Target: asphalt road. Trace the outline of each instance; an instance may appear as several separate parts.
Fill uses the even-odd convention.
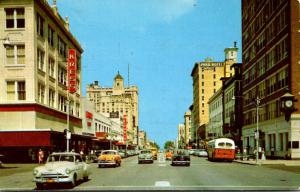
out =
[[[73,189],[82,191],[91,190],[175,190],[221,190],[272,190],[276,189],[281,190],[300,190],[300,172],[287,170],[282,167],[276,166],[269,167],[267,166],[257,166],[225,162],[209,162],[206,158],[192,157],[192,162],[190,167],[180,166],[171,166],[169,161],[165,161],[161,153],[158,160],[151,164],[137,164],[137,157],[132,157],[122,160],[122,167],[112,168],[98,168],[96,163],[92,164],[92,174],[88,182],[81,182],[78,186]],[[5,169],[0,169],[0,190],[31,190],[35,189],[35,185],[32,181],[32,168],[38,165],[29,164],[25,165],[17,165],[11,166]]]

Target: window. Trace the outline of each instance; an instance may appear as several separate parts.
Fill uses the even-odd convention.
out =
[[[6,28],[9,29],[25,28],[25,19],[24,8],[7,8],[6,10],[5,8],[6,16]]]
[[[55,106],[54,107],[55,103],[55,91],[51,89],[49,89],[49,93],[48,102],[49,106],[54,108]]]
[[[8,81],[7,84],[7,92],[6,90],[7,96],[7,100],[11,100],[9,101],[16,100],[25,100],[26,98],[26,92],[25,81]]]
[[[12,45],[14,46],[7,47],[6,50],[6,64],[25,64],[25,45]]]
[[[54,45],[54,31],[49,25],[48,27],[48,44],[53,47]]]
[[[42,70],[43,72],[44,70],[44,55],[45,55],[44,51],[43,51],[39,49],[37,51],[37,55],[38,69]]]
[[[67,112],[67,108],[66,105],[67,100],[66,97],[65,97],[61,95],[60,94],[58,98],[59,100],[59,104],[58,102],[59,106],[59,110],[64,111],[62,112]]]
[[[55,75],[55,63],[54,59],[53,59],[49,57],[48,60],[49,76],[53,77],[54,79]]]
[[[58,82],[64,85],[68,84],[67,83],[67,73],[66,69],[62,68],[64,67],[58,66]]]
[[[37,26],[37,34],[41,36],[42,38],[44,35],[44,20],[37,12],[37,18],[36,22]]]
[[[39,83],[38,86],[38,101],[39,103],[44,104],[45,90],[45,86],[44,85]]]
[[[66,52],[67,46],[66,48],[66,44],[58,35],[58,42],[57,47],[58,45],[58,50],[59,54],[60,54],[65,57],[67,56]]]

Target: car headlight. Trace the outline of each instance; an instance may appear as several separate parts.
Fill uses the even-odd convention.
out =
[[[38,174],[38,170],[36,169],[33,170],[33,175],[37,175]]]
[[[65,172],[67,173],[65,174],[70,174],[71,172],[72,171],[68,168],[66,168]]]

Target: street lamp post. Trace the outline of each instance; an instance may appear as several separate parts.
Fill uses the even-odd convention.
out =
[[[256,101],[256,114],[257,118],[256,127],[256,164],[258,164],[258,157],[259,141],[259,109],[260,99],[258,97],[258,95],[255,101]]]

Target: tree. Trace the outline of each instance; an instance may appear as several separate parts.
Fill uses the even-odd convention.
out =
[[[169,149],[174,148],[174,142],[172,141],[166,141],[164,145],[164,149]]]
[[[160,148],[160,146],[155,142],[150,142],[150,146],[155,148],[159,150]]]

